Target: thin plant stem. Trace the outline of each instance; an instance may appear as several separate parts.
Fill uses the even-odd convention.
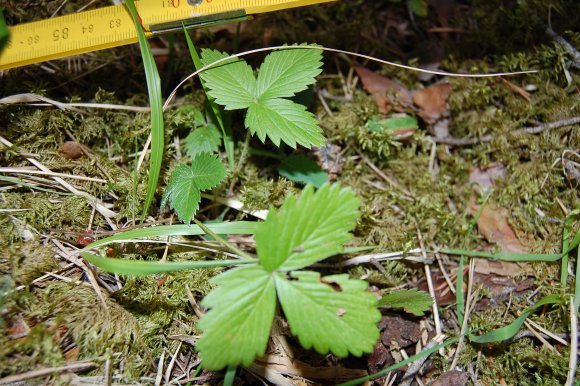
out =
[[[247,158],[251,136],[250,131],[247,131],[245,140],[241,155],[237,165],[233,172],[232,179],[229,189],[230,195],[233,193],[233,190],[238,179],[241,170]]]
[[[214,238],[228,248],[233,252],[242,257],[255,260],[256,259],[244,251],[238,248],[234,245],[217,234],[210,229],[204,224],[195,218],[193,218],[193,221],[205,232]]]

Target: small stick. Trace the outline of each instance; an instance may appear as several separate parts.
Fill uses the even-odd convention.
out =
[[[361,157],[373,171],[389,184],[404,193],[408,199],[413,199],[412,194],[405,188],[400,185],[397,181],[393,179],[388,176],[383,172],[375,165],[364,155],[359,153]]]
[[[31,371],[16,375],[8,376],[0,379],[0,385],[9,385],[28,380],[52,375],[55,374],[59,374],[65,372],[81,372],[93,369],[98,366],[95,362],[89,361],[81,361],[79,362],[74,362],[61,367],[55,367],[36,370]]]
[[[544,123],[533,127],[523,127],[512,132],[509,134],[538,134],[544,131],[561,127],[573,125],[580,123],[580,116],[574,117],[553,122]],[[457,138],[453,137],[437,138],[433,137],[432,140],[437,143],[445,144],[453,146],[468,146],[492,141],[494,137],[491,135],[487,135],[480,137],[469,137]]]
[[[553,29],[538,20],[541,27],[543,27],[546,34],[556,41],[559,44],[567,51],[571,54],[573,58],[573,62],[575,67],[580,67],[580,53],[575,47],[562,37],[556,33]]]
[[[533,335],[545,346],[549,349],[553,351],[557,356],[561,356],[561,354],[556,350],[554,346],[549,343],[540,333],[536,331],[534,327],[526,320],[525,319],[524,324]]]
[[[69,110],[77,112],[82,112],[75,107],[93,108],[111,110],[121,110],[137,112],[150,112],[150,108],[146,107],[122,105],[89,103],[67,103],[59,102],[37,94],[27,93],[22,94],[17,94],[5,97],[0,99],[0,105],[27,104],[33,106],[54,106],[62,110]]]
[[[410,385],[420,368],[421,368],[428,358],[428,355],[415,361],[410,364],[402,379],[401,378],[400,386],[406,385]],[[440,339],[441,335],[436,335],[436,337],[427,344],[422,351],[430,349],[441,343],[442,339]]]
[[[440,258],[439,252],[435,252],[435,257],[438,264],[446,282],[451,292],[454,294],[456,293],[454,286],[442,262]]]
[[[163,370],[165,354],[165,350],[163,350],[161,354],[161,356],[158,363],[157,373],[156,378],[154,384],[156,386],[160,386],[162,381],[163,375]]]
[[[574,385],[577,365],[578,347],[578,325],[577,306],[575,302],[574,296],[570,296],[570,323],[571,335],[569,363],[569,369],[566,384],[566,386],[570,386]]]
[[[544,328],[532,320],[530,318],[525,321],[545,335],[549,337],[563,345],[566,346],[568,345],[568,342],[554,333]]]
[[[72,193],[81,196],[85,197],[90,200],[94,202],[98,210],[105,218],[110,224],[109,217],[116,217],[117,213],[107,208],[104,203],[91,195],[85,192],[79,190],[70,184],[59,177],[54,177],[52,178]],[[28,161],[41,170],[45,172],[53,172],[38,161],[30,157],[25,156]],[[0,142],[8,147],[12,147],[13,144],[0,135]]]
[[[168,384],[170,376],[176,361],[183,342],[179,340],[178,345],[178,346],[165,372],[165,378],[164,376],[165,384]]]
[[[471,312],[475,305],[471,306],[472,300],[475,301],[472,298],[472,290],[474,278],[475,270],[475,259],[471,258],[469,263],[468,284],[468,289],[467,293],[463,323],[461,327],[460,337],[454,356],[452,363],[449,369],[450,371],[454,369],[459,359],[459,354],[463,347],[465,336],[467,330],[468,320]],[[462,272],[457,274],[463,274]]]
[[[240,249],[214,232],[201,222],[194,217],[193,220],[205,233],[213,237],[218,241],[240,256],[244,258],[251,259],[256,259],[244,251]]]
[[[36,170],[32,170],[16,168],[0,167],[0,173],[23,174],[30,174],[43,175],[53,177],[58,177],[74,179],[86,181],[95,182],[105,183],[108,181],[101,179],[97,178],[74,175],[49,171]]]
[[[441,323],[439,315],[438,310],[437,300],[431,275],[430,267],[428,264],[424,264],[424,268],[429,292],[433,300],[433,306],[432,304],[434,322],[435,326],[436,335],[442,335]],[[422,235],[418,225],[416,224],[417,231],[422,254],[425,259],[427,258],[425,247]],[[441,354],[443,354],[442,351],[444,349],[441,349]]]
[[[517,134],[523,133],[528,134],[538,134],[546,130],[567,126],[578,124],[580,123],[580,116],[564,119],[553,122],[544,123],[533,127],[524,127],[513,132]]]

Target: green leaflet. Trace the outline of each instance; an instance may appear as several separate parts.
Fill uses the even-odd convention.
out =
[[[169,202],[170,207],[175,210],[180,220],[189,224],[199,206],[201,199],[201,191],[211,189],[220,183],[226,175],[226,169],[216,156],[203,153],[193,159],[191,167],[182,164],[176,167],[164,192],[161,204],[161,209]]]
[[[407,312],[411,313],[417,316],[423,316],[425,311],[426,311],[433,305],[433,300],[430,294],[416,289],[412,289],[408,290],[400,290],[386,295],[381,298],[378,303],[378,307],[398,308],[402,308]]]
[[[194,158],[200,154],[204,153],[208,154],[212,154],[217,152],[222,139],[222,135],[214,124],[208,124],[206,125],[192,130],[185,140],[185,145],[186,151],[190,158]]]
[[[337,356],[344,357],[351,353],[356,356],[360,356],[364,353],[372,352],[379,335],[379,331],[376,325],[381,318],[381,314],[376,308],[377,301],[373,294],[365,291],[369,284],[362,280],[349,279],[347,274],[329,276],[321,278],[319,272],[299,271],[290,274],[291,278],[298,280],[289,280],[280,273],[276,278],[276,287],[282,308],[291,328],[292,333],[297,336],[301,344],[306,348],[314,347],[317,352],[324,354],[330,351]]]
[[[252,134],[256,134],[260,140],[265,141],[266,135],[278,147],[282,141],[295,149],[297,143],[305,147],[318,146],[322,146],[325,141],[314,115],[306,110],[306,107],[286,99],[276,98],[261,100],[257,103],[252,103],[249,107],[245,121],[245,126],[249,129]]]
[[[265,222],[260,224],[256,232],[256,240],[258,256],[265,269],[271,272],[275,270],[288,271],[305,267],[332,255],[341,252],[343,244],[349,241],[352,237],[348,232],[354,228],[359,214],[358,210],[359,200],[350,189],[341,189],[339,184],[322,186],[315,194],[313,186],[307,186],[297,200],[293,197],[288,198],[278,212],[271,209]]]
[[[322,59],[321,50],[313,49],[290,49],[284,50],[274,51],[266,57],[259,70],[255,95],[258,99],[264,100],[266,99],[292,97],[297,93],[306,89],[308,85],[315,83],[315,77],[321,73]],[[303,43],[302,46],[308,46]]]
[[[234,58],[225,61],[206,71],[200,74],[200,76],[208,89],[207,93],[219,104],[224,106],[226,110],[231,110],[248,108],[254,100],[256,81],[251,67],[244,61],[238,58]],[[201,55],[202,64],[205,66],[217,61],[228,57],[229,55],[215,50],[207,49],[203,49]]]
[[[292,49],[276,51],[267,56],[256,79],[250,66],[238,58],[227,59],[228,54],[206,49],[202,51],[202,63],[206,65],[223,60],[200,75],[207,89],[207,93],[219,104],[224,106],[226,110],[248,109],[244,125],[264,142],[267,136],[277,146],[284,142],[294,148],[299,144],[306,147],[321,146],[324,142],[322,132],[314,116],[304,106],[284,98],[293,96],[298,92],[304,90],[315,81],[315,76],[321,72],[321,51],[317,49],[308,49],[305,44],[303,49]]]
[[[265,352],[274,316],[276,305],[276,295],[273,277],[260,266],[250,266],[231,270],[215,277],[212,281],[219,286],[204,298],[202,305],[212,309],[199,320],[198,327],[204,332],[196,346],[202,354],[203,365],[205,369],[218,370],[227,366],[250,365],[256,356],[262,356]]]

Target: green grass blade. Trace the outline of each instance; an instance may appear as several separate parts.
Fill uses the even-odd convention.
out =
[[[9,40],[9,31],[4,18],[3,14],[3,10],[4,9],[0,8],[0,53],[1,53],[8,42]]]
[[[146,36],[143,29],[133,0],[126,0],[125,4],[134,22],[138,37],[139,44],[144,65],[151,110],[151,152],[147,193],[141,220],[143,221],[153,201],[156,190],[162,163],[164,148],[164,125],[160,77],[157,68],[153,55]]]
[[[220,267],[233,266],[245,264],[257,263],[257,259],[227,260],[169,262],[146,261],[136,260],[126,260],[122,259],[101,257],[87,252],[80,252],[81,256],[90,263],[107,272],[116,273],[134,276],[139,276],[180,271],[213,267]]]
[[[465,262],[465,256],[461,254],[458,268],[458,272],[456,280],[456,310],[458,322],[458,326],[463,326],[465,311],[465,302],[463,288],[464,278],[463,274]]]
[[[85,247],[84,251],[103,246],[110,243],[123,241],[133,239],[151,237],[174,236],[188,236],[201,235],[206,233],[197,225],[168,225],[166,226],[160,226],[134,229],[127,231],[118,233],[112,236],[93,242]],[[239,221],[241,222],[215,223],[206,224],[207,227],[217,234],[254,234],[258,223],[256,222],[249,222]]]
[[[233,366],[228,366],[226,373],[224,377],[223,386],[232,386],[234,383],[237,367]]]
[[[382,377],[389,373],[398,369],[408,364],[428,356],[437,351],[451,344],[455,343],[459,341],[459,337],[449,338],[448,340],[429,349],[424,350],[406,359],[396,363],[376,373],[339,384],[338,386],[356,386],[371,380]]]
[[[494,330],[482,335],[478,336],[469,333],[470,342],[482,344],[496,342],[500,342],[512,338],[520,329],[526,318],[541,306],[549,304],[557,304],[562,302],[562,298],[558,295],[548,295],[540,300],[534,305],[528,308],[515,320],[511,323],[503,327]]]
[[[527,254],[521,253],[501,252],[493,253],[481,251],[476,251],[461,249],[452,249],[443,249],[439,252],[451,255],[462,255],[472,257],[480,257],[497,260],[516,262],[546,262],[557,261],[561,259],[563,254]]]
[[[226,128],[222,114],[222,113],[219,107],[211,97],[207,93],[206,85],[200,77],[200,81],[211,109],[212,118],[217,122],[222,132],[224,145],[227,155],[229,168],[233,170],[235,165],[234,150],[234,143],[231,131],[231,129]],[[203,64],[195,46],[192,41],[187,31],[184,26],[183,29],[190,54],[196,70],[203,68]]]
[[[562,251],[567,251],[569,248],[569,240],[571,227],[573,222],[574,218],[573,216],[568,216],[564,223],[562,237]],[[566,288],[568,272],[568,260],[569,254],[565,253],[562,257],[561,266],[560,285],[562,289]]]
[[[574,300],[574,306],[576,310],[578,310],[580,305],[580,250],[579,248],[577,252],[576,267],[575,285]]]

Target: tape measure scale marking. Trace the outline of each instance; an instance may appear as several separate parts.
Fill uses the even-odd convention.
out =
[[[138,41],[133,21],[123,5],[116,5],[18,25],[9,28],[11,34],[9,44],[0,57],[0,70],[12,68],[133,43]],[[254,14],[332,1],[336,0],[205,0],[198,5],[190,5],[187,0],[142,0],[135,3],[145,29],[154,30],[156,25],[162,25],[163,29],[158,33],[172,25],[177,26],[184,22],[195,25],[195,20],[214,16],[218,20],[221,14],[230,14],[234,11],[242,11],[246,14]]]

